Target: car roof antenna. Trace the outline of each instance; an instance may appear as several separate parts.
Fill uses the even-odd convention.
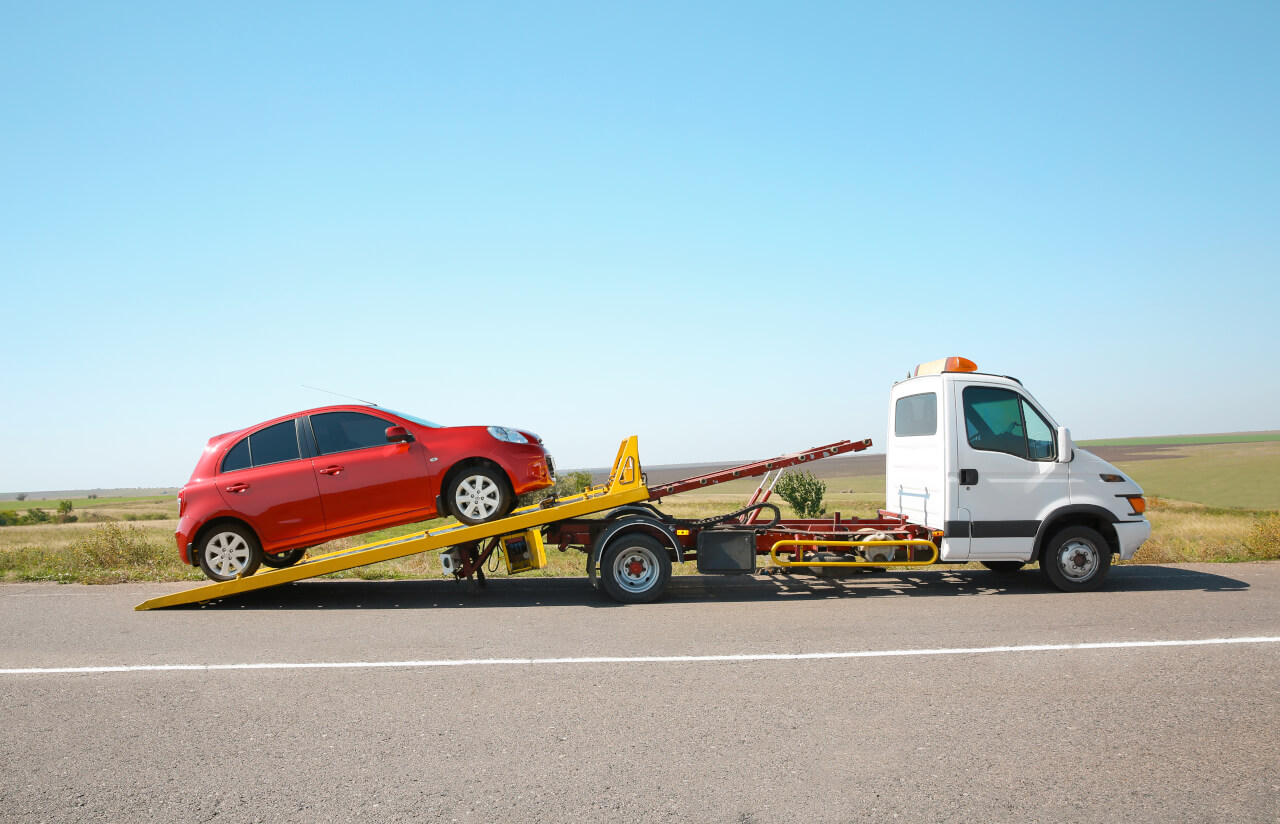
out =
[[[348,395],[308,385],[303,384],[302,387],[354,400],[364,403],[377,408],[378,404]]]

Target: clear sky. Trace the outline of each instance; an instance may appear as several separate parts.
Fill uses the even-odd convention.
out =
[[[0,30],[0,400],[0,491],[182,484],[209,435],[336,400],[300,385],[324,386],[447,423],[518,425],[541,433],[562,467],[607,465],[621,437],[637,433],[648,464],[763,457],[845,438],[884,439],[889,385],[921,361],[962,354],[989,371],[1017,376],[1077,438],[1280,428],[1280,4],[1274,2],[924,3],[49,3],[8,3]]]

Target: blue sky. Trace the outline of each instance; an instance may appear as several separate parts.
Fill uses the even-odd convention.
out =
[[[209,435],[334,400],[300,385],[328,387],[448,423],[513,424],[541,432],[563,467],[607,464],[622,436],[638,434],[648,464],[761,457],[846,438],[884,439],[888,386],[920,361],[962,354],[989,371],[1017,376],[1077,438],[1279,428],[1280,299],[1280,5],[1273,3],[310,4],[25,4],[8,6],[0,33],[0,342],[6,354],[0,421],[0,491],[182,484]]]

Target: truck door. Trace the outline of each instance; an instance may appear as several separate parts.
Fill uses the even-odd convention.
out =
[[[1032,560],[1034,542],[1043,514],[1068,499],[1068,464],[1057,462],[1054,427],[1023,394],[1011,388],[957,381],[957,418],[961,425],[956,440],[959,473],[957,499],[962,515],[968,510],[969,560]],[[956,522],[947,534],[961,535],[966,525]]]

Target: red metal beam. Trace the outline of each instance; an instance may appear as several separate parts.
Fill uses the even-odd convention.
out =
[[[860,441],[842,441],[800,452],[738,466],[649,488],[650,496],[648,500],[655,501],[665,497],[734,480],[762,475],[769,471],[783,469],[803,463],[837,455],[864,451],[872,445],[870,438]]]

